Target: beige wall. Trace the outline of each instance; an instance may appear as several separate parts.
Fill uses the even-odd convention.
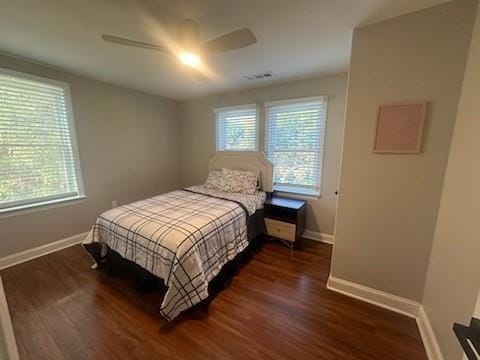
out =
[[[158,194],[179,186],[179,127],[176,117],[177,103],[171,100],[134,91],[76,76],[9,57],[0,56],[0,67],[20,71],[67,82],[71,87],[74,114],[83,178],[87,197],[84,201],[63,206],[9,217],[0,217],[0,257],[47,243],[89,230],[98,214],[111,207],[111,200],[116,200],[121,204]]]
[[[181,176],[183,186],[202,183],[206,180],[208,169],[208,160],[215,152],[215,121],[214,108],[219,107],[255,103],[261,104],[265,101],[323,95],[329,95],[327,122],[324,165],[321,194],[319,199],[310,201],[307,213],[307,229],[318,232],[333,234],[334,228],[336,200],[334,193],[338,185],[339,162],[344,119],[345,98],[347,79],[347,73],[337,75],[307,80],[297,81],[225,94],[205,97],[181,102],[179,108],[181,123]],[[263,111],[260,117],[260,148],[263,149],[264,137]]]
[[[340,187],[340,194],[332,266],[333,276],[417,301],[421,300],[422,296],[451,138],[464,71],[476,4],[474,0],[459,0],[354,30],[353,38]],[[372,153],[372,144],[378,105],[418,100],[429,100],[429,106],[422,151],[420,155],[388,155]]]
[[[3,285],[2,279],[0,276],[0,359],[5,360],[14,360],[18,359],[18,352],[10,317],[7,301],[4,290]]]
[[[480,147],[480,9],[477,9],[477,18],[470,51],[448,163],[430,262],[423,299],[423,305],[438,340],[445,359],[460,359],[460,347],[451,329],[453,322],[468,323],[473,313],[480,286],[480,165],[479,157]]]
[[[0,358],[3,359],[8,359],[8,354],[6,345],[4,339],[2,330],[0,327]]]

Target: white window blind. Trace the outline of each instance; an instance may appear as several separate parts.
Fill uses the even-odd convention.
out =
[[[292,192],[309,195],[320,195],[322,165],[324,145],[327,101],[327,97],[316,97],[303,99],[271,102],[265,104],[266,110],[266,153],[268,158],[274,165],[274,190]]]
[[[76,150],[69,88],[67,84],[11,71],[0,69],[0,212],[76,197],[82,195],[81,177]]]
[[[252,105],[245,105],[234,107],[216,109],[216,148],[221,151],[225,150],[240,151],[255,151],[257,148],[257,130],[258,126],[257,115],[257,108],[256,103]]]

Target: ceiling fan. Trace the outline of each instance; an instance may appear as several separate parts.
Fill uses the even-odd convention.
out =
[[[189,18],[178,21],[177,32],[176,46],[171,46],[140,41],[129,39],[107,34],[102,34],[102,39],[108,42],[163,52],[177,57],[185,64],[194,67],[201,65],[201,56],[204,54],[229,51],[246,47],[254,44],[258,41],[251,29],[244,28],[227,33],[203,43],[200,40],[199,24]]]

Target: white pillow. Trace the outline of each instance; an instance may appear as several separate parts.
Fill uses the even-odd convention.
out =
[[[204,185],[206,188],[215,189],[223,189],[223,183],[222,170],[210,170],[206,181]]]
[[[222,170],[222,174],[223,190],[227,192],[238,193],[251,194],[255,194],[258,185],[259,173],[257,172],[246,170],[242,170],[223,168]]]

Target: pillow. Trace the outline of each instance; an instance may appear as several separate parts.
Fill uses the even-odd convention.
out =
[[[210,170],[206,181],[204,185],[206,188],[215,189],[223,189],[223,181],[222,170]]]
[[[223,186],[223,190],[229,192],[236,193],[253,194],[257,191],[257,187],[258,183],[259,173],[254,171],[242,170],[223,168],[222,170]]]

